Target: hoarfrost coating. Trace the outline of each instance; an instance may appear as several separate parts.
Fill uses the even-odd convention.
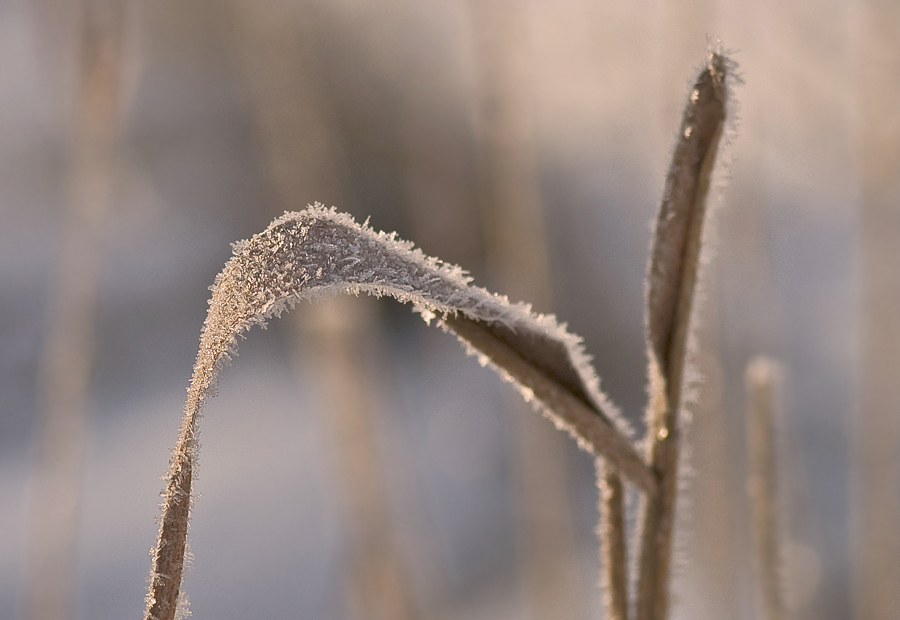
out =
[[[470,285],[471,279],[461,268],[427,256],[409,242],[398,239],[394,233],[375,232],[367,223],[361,226],[350,216],[317,204],[301,212],[287,212],[254,238],[233,244],[235,254],[214,282],[210,311],[201,338],[201,349],[222,360],[233,353],[237,335],[255,324],[261,324],[304,299],[316,299],[339,293],[389,295],[403,302],[410,302],[426,321],[458,312],[468,318],[503,326],[520,337],[527,334],[557,343],[557,348],[569,358],[567,372],[555,369],[566,386],[584,393],[586,403],[597,409],[599,414],[630,437],[631,431],[617,410],[600,391],[598,379],[582,346],[580,338],[570,333],[551,315],[534,314],[527,303],[511,304],[507,298]],[[207,386],[199,396],[206,397]]]

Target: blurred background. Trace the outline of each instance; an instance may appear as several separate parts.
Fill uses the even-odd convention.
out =
[[[798,2],[543,0],[238,0],[140,3],[126,0],[7,0],[0,4],[0,589],[0,619],[137,618],[142,610],[162,488],[213,280],[231,254],[230,243],[260,231],[277,215],[318,200],[413,241],[427,253],[465,267],[477,283],[556,314],[586,341],[606,391],[641,431],[645,391],[642,284],[651,229],[683,103],[710,44],[720,39],[743,77],[717,179],[696,341],[696,382],[679,531],[673,618],[761,618],[751,566],[747,489],[745,365],[758,353],[779,359],[783,373],[777,416],[785,594],[791,618],[898,618],[900,570],[900,8],[893,0]],[[347,298],[298,310],[249,334],[206,409],[189,545],[195,557],[183,584],[196,617],[350,619],[602,618],[594,463],[449,337],[393,301]]]

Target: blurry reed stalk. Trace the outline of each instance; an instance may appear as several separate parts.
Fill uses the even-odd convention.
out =
[[[333,436],[334,458],[347,525],[352,535],[345,537],[350,546],[345,588],[346,600],[359,618],[402,620],[414,617],[405,571],[392,539],[389,498],[374,430],[379,424],[375,391],[363,353],[367,344],[379,343],[380,321],[373,305],[335,298],[291,316],[296,366],[316,369],[316,385],[323,399],[322,420]],[[337,130],[328,114],[327,94],[315,60],[314,21],[316,13],[312,2],[283,6],[276,0],[260,4],[234,0],[228,3],[229,27],[244,73],[255,95],[254,111],[273,202],[280,211],[303,209],[302,196],[316,195],[343,204],[343,192],[337,171],[341,161]]]
[[[480,209],[484,226],[488,268],[498,289],[515,299],[527,300],[542,312],[552,311],[553,298],[541,196],[536,173],[537,146],[535,137],[527,5],[507,0],[473,0],[470,5],[474,22],[478,76],[480,147]],[[534,618],[547,618],[562,614],[572,618],[584,615],[586,605],[577,570],[580,563],[576,550],[568,462],[564,440],[535,417],[521,414],[525,407],[519,398],[507,396],[505,403],[512,420],[517,507],[517,545],[522,555],[523,584]]]
[[[729,422],[724,401],[725,389],[721,359],[722,349],[720,334],[722,325],[719,304],[721,286],[719,260],[704,266],[703,277],[704,284],[703,317],[694,331],[695,344],[691,348],[696,352],[691,362],[702,381],[692,389],[697,395],[692,400],[690,415],[690,472],[687,476],[690,494],[689,517],[678,521],[684,524],[684,534],[689,550],[691,567],[702,584],[703,596],[698,600],[695,615],[699,617],[722,618],[731,616],[740,582],[736,580],[738,565],[737,550],[744,536],[738,536],[732,499],[736,497],[735,489],[743,488],[743,471],[738,473],[728,431]],[[733,251],[730,236],[725,240],[728,231],[719,228],[716,232],[719,245]]]
[[[856,532],[855,619],[860,620],[894,620],[900,617],[900,414],[900,248],[900,4],[892,0],[868,0],[861,4],[860,102],[862,111],[861,144],[860,274],[861,278],[860,330],[859,419],[855,450],[855,519]]]
[[[376,371],[368,361],[373,360],[372,352],[383,353],[376,323],[380,319],[371,301],[338,297],[297,312],[296,343],[298,356],[303,351],[323,404],[322,414],[332,435],[330,444],[335,450],[335,464],[340,484],[338,490],[348,522],[349,569],[345,590],[352,616],[372,620],[407,620],[414,617],[412,594],[409,590],[409,578],[394,542],[389,491],[377,439],[380,422],[377,406],[378,395],[373,382]]]
[[[676,146],[666,182],[653,240],[647,279],[645,323],[649,362],[649,402],[647,414],[647,439],[648,457],[658,479],[658,493],[644,499],[638,586],[637,620],[664,620],[668,617],[670,573],[682,421],[681,410],[684,405],[685,370],[688,363],[688,342],[694,293],[699,267],[706,197],[726,116],[726,78],[729,67],[725,58],[714,52],[695,85],[685,109]]]
[[[78,34],[76,94],[67,161],[58,269],[45,342],[40,361],[38,400],[41,411],[37,442],[38,447],[30,539],[30,562],[26,584],[26,617],[32,620],[62,620],[73,615],[76,539],[86,428],[86,414],[94,346],[101,254],[114,177],[114,155],[120,117],[124,7],[116,0],[87,0],[78,4],[74,13]]]
[[[781,548],[778,519],[777,464],[776,419],[776,401],[780,379],[777,366],[768,358],[758,357],[750,361],[746,369],[745,382],[748,403],[747,418],[747,433],[749,470],[748,487],[752,517],[752,536],[753,560],[762,620],[785,620],[785,610],[782,579]]]

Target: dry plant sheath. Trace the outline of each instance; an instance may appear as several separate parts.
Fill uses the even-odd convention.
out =
[[[684,112],[678,140],[666,181],[652,245],[647,284],[645,325],[649,362],[649,400],[647,418],[649,460],[659,481],[657,494],[645,498],[640,558],[637,620],[664,620],[668,613],[668,593],[680,442],[679,413],[683,405],[683,385],[692,303],[698,270],[706,199],[718,145],[725,124],[727,95],[726,80],[729,63],[723,56],[714,53],[695,84]]]
[[[199,449],[197,437],[201,406],[211,394],[219,367],[235,352],[237,335],[300,301],[338,293],[389,295],[412,305],[427,321],[440,316],[442,327],[457,334],[485,364],[490,363],[500,374],[516,383],[527,400],[531,400],[561,428],[568,430],[583,448],[605,458],[644,492],[652,494],[656,480],[630,440],[627,425],[599,389],[599,382],[577,337],[571,334],[551,316],[533,314],[526,304],[510,304],[507,299],[473,286],[463,270],[428,257],[391,234],[378,233],[347,216],[317,205],[301,212],[287,213],[250,240],[234,244],[235,254],[216,279],[192,377],[178,441],[173,453],[147,599],[146,620],[173,620],[177,611],[191,498],[191,480]]]
[[[781,569],[777,515],[775,423],[775,404],[778,385],[778,368],[769,358],[757,357],[748,364],[745,375],[745,384],[748,400],[747,434],[748,456],[750,475],[748,482],[752,516],[754,567],[762,612],[759,616],[764,620],[784,620],[785,608],[780,578]]]

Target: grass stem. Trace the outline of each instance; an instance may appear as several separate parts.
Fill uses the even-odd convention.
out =
[[[624,486],[618,472],[602,459],[597,459],[596,464],[597,478],[600,488],[600,500],[599,505],[601,521],[598,533],[601,543],[602,584],[605,592],[605,609],[609,620],[628,620],[628,578],[624,500]]]

